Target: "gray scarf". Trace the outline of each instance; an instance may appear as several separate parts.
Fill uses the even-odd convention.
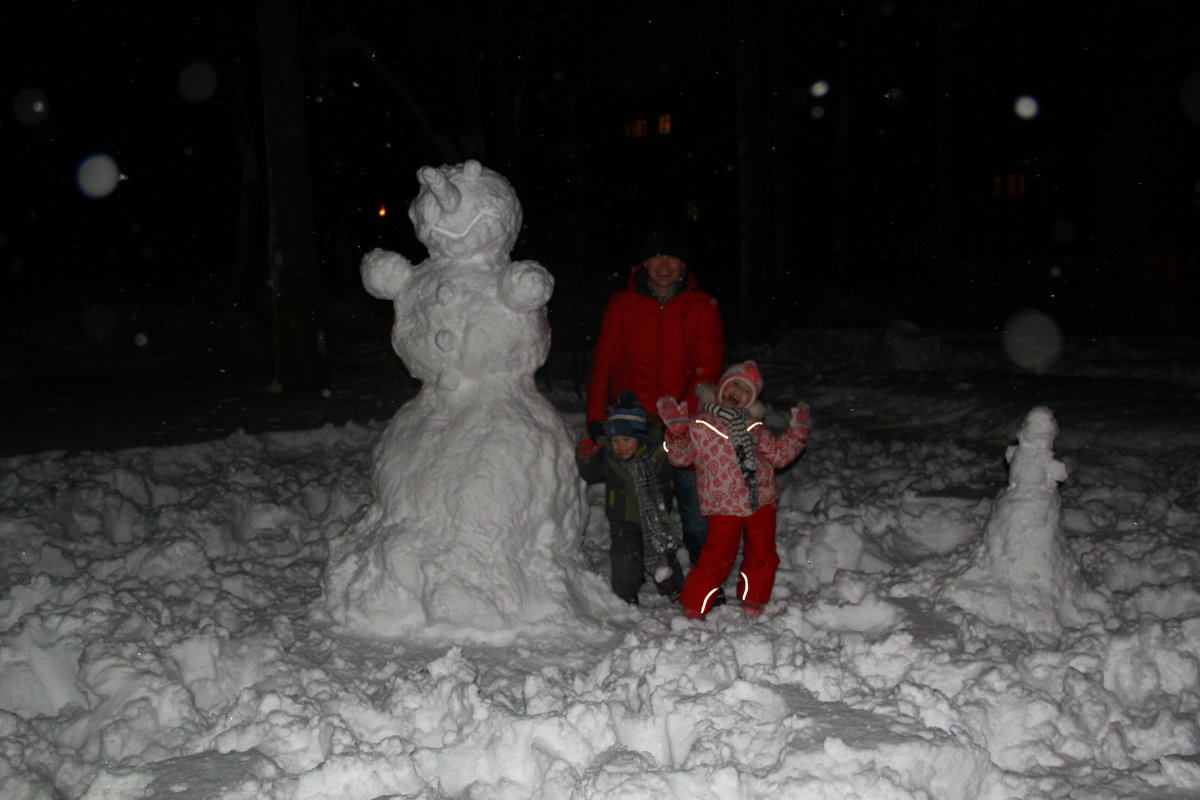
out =
[[[634,456],[627,462],[633,475],[639,505],[640,517],[644,532],[645,564],[647,573],[653,575],[658,567],[665,564],[665,556],[670,546],[671,532],[669,525],[662,491],[649,452],[645,451]]]
[[[731,408],[715,403],[706,403],[702,406],[709,413],[726,422],[730,430],[734,452],[748,491],[751,512],[757,511],[759,502],[757,479],[758,468],[754,445],[748,430],[749,416],[746,408]]]

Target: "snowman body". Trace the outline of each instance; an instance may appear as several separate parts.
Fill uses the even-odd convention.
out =
[[[572,433],[550,403],[536,391],[534,372],[545,360],[551,342],[545,307],[554,286],[551,276],[534,261],[511,262],[508,256],[520,227],[521,209],[505,178],[471,161],[454,167],[424,168],[417,175],[423,187],[409,211],[419,238],[431,251],[428,259],[415,267],[397,253],[375,250],[364,258],[361,271],[367,291],[394,303],[393,348],[423,386],[417,396],[397,411],[375,447],[373,469],[374,504],[360,524],[334,543],[325,580],[325,605],[335,621],[354,631],[388,635],[435,629],[497,633],[516,630],[532,621],[594,613],[608,603],[603,585],[577,562],[586,509],[583,486],[574,466]]]

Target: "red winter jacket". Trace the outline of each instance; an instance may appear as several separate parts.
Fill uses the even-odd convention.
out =
[[[698,383],[715,381],[720,377],[724,357],[722,323],[715,299],[699,289],[690,272],[684,272],[683,288],[664,303],[648,288],[643,264],[632,269],[626,287],[616,292],[608,302],[595,349],[588,393],[586,418],[590,422],[606,420],[608,407],[622,390],[631,389],[652,416],[658,397],[671,396],[695,406],[694,390]]]
[[[695,464],[701,515],[751,516],[749,491],[739,467],[728,425],[725,421],[702,408],[697,412],[689,413],[690,421],[684,434],[677,436],[667,435],[668,460],[677,468]],[[784,433],[774,434],[761,421],[762,409],[756,403],[746,427],[755,446],[759,508],[776,503],[779,495],[774,471],[789,464],[805,449],[808,439],[808,427],[791,427]]]

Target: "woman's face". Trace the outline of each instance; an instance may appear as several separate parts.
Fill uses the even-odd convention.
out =
[[[681,275],[684,264],[682,260],[673,256],[660,254],[650,258],[645,262],[650,283],[654,291],[662,297],[669,292]]]

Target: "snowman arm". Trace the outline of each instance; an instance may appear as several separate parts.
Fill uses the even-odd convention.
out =
[[[554,279],[544,267],[533,261],[520,261],[512,263],[502,271],[498,280],[498,295],[502,302],[512,310],[521,312],[534,310],[544,305],[549,299],[553,291]]]
[[[403,286],[413,274],[413,265],[401,254],[376,248],[362,258],[360,268],[361,278],[368,293],[377,298],[392,300],[400,294]]]

